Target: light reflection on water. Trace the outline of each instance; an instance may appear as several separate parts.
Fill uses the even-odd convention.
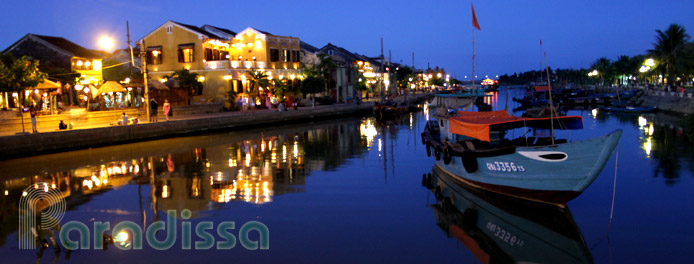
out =
[[[65,219],[82,221],[88,224],[94,221],[131,221],[145,225],[164,219],[166,210],[192,210],[192,222],[237,220],[237,228],[246,221],[259,220],[269,227],[271,236],[270,251],[247,251],[238,246],[231,252],[237,260],[312,262],[373,262],[387,258],[395,262],[464,261],[474,259],[474,254],[441,231],[429,205],[436,203],[429,191],[420,187],[421,174],[430,172],[433,164],[419,141],[419,132],[429,117],[430,109],[425,106],[423,111],[384,124],[370,118],[352,118],[247,131],[162,140],[34,157],[0,162],[2,170],[0,177],[2,224],[0,231],[0,253],[12,262],[28,262],[36,258],[35,251],[18,251],[17,246],[17,205],[23,189],[39,182],[48,182],[67,195],[68,210]],[[619,128],[626,130],[620,143],[615,215],[608,244],[604,237],[609,216],[615,167],[614,155],[595,183],[583,194],[569,204],[573,217],[585,239],[595,261],[602,264],[612,258],[617,262],[642,262],[654,259],[638,252],[675,252],[678,254],[658,254],[658,261],[677,262],[693,257],[684,249],[694,241],[678,233],[694,233],[694,229],[681,224],[694,219],[692,212],[680,208],[693,208],[694,200],[691,195],[694,168],[692,144],[678,120],[661,114],[608,114],[586,108],[570,110],[569,114],[583,116],[586,130],[575,135],[575,139],[599,136]],[[118,250],[73,252],[69,262],[100,261],[111,258],[141,261],[195,261],[202,257],[218,261],[228,259],[229,253],[220,251],[183,251],[176,247],[164,252],[146,250],[122,252]],[[510,103],[503,90],[483,100],[500,110]],[[511,90],[509,97],[517,96],[523,91]],[[678,225],[682,230],[666,228]]]

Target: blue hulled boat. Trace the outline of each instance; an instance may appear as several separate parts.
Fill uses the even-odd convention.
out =
[[[440,119],[428,122],[422,135],[422,141],[427,147],[427,154],[436,156],[436,166],[459,181],[471,186],[511,196],[563,206],[570,200],[582,193],[597,177],[612,154],[622,134],[622,130],[617,130],[607,135],[576,142],[569,142],[565,139],[556,139],[551,136],[528,137],[526,133],[520,137],[510,139],[506,138],[507,131],[520,128],[524,131],[551,129],[583,129],[583,124],[581,116],[566,116],[550,118],[532,118],[511,116],[505,111],[477,112],[461,112],[436,116]]]

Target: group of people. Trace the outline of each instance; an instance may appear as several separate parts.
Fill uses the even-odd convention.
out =
[[[158,105],[157,100],[153,98],[150,102],[150,114],[149,121],[152,122],[157,122],[158,120],[157,116],[158,114]],[[166,120],[167,121],[169,121],[169,117],[172,116],[172,109],[168,99],[166,99],[163,105],[163,109]]]

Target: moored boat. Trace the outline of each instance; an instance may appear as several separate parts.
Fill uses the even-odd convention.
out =
[[[645,106],[636,107],[632,106],[615,106],[613,107],[601,107],[600,110],[611,112],[615,112],[634,113],[642,113],[651,112],[657,110],[653,107]]]
[[[531,118],[511,116],[505,111],[492,111],[490,112],[458,112],[451,114],[438,116],[439,121],[427,123],[422,136],[422,141],[427,147],[427,154],[433,153],[437,160],[436,166],[459,181],[471,186],[511,196],[563,206],[569,201],[583,192],[597,177],[614,151],[623,131],[617,130],[607,135],[576,142],[569,142],[565,139],[559,139],[549,136],[532,137],[522,132],[520,137],[507,139],[506,132],[519,128],[523,131],[553,129],[574,130],[583,128],[582,116],[567,116],[548,118]]]
[[[410,106],[392,101],[388,102],[380,103],[375,103],[373,107],[374,115],[377,119],[383,119],[392,118],[408,112],[410,111]]]

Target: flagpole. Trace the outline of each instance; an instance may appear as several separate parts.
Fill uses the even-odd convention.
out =
[[[551,133],[551,144],[554,145],[554,135],[553,116],[554,110],[553,106],[552,95],[551,91],[552,91],[551,83],[548,66],[546,52],[544,52],[544,56],[546,68],[548,87],[549,96],[550,112]]]
[[[472,33],[472,70],[471,83],[471,87],[473,90],[474,93],[475,67],[475,47],[474,28],[473,26]]]

